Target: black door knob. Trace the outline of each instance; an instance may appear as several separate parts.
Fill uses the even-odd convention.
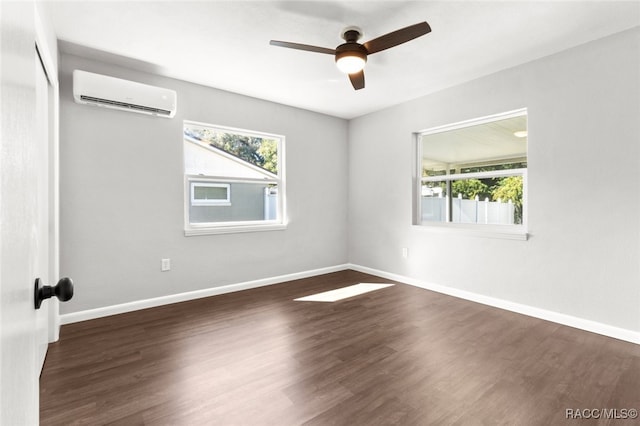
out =
[[[60,279],[54,287],[48,286],[41,286],[41,281],[38,277],[35,282],[34,297],[35,309],[39,309],[43,300],[50,298],[55,295],[60,301],[64,302],[69,300],[73,297],[74,289],[72,279],[65,277]]]

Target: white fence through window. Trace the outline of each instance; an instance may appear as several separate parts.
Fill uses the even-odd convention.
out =
[[[478,198],[469,200],[459,196],[451,200],[452,218],[453,223],[500,224],[513,225],[515,222],[515,207],[511,200],[507,202],[498,201],[480,200]],[[446,222],[447,214],[447,206],[450,200],[446,197],[421,197],[421,214],[423,222]]]

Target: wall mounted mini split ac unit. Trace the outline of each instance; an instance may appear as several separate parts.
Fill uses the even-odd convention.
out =
[[[126,80],[79,70],[73,70],[73,92],[74,100],[78,103],[99,106],[121,110],[141,113],[170,118],[175,115],[177,106],[177,95],[175,91]]]

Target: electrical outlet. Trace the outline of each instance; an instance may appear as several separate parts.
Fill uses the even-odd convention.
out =
[[[161,259],[161,271],[169,271],[171,268],[171,264],[170,259]]]
[[[408,259],[408,249],[407,247],[403,247],[402,250],[402,257],[406,259],[407,257]]]

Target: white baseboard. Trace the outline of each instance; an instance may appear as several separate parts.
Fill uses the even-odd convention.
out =
[[[354,264],[339,265],[245,282],[182,293],[71,313],[60,315],[60,324],[67,324],[159,306],[249,289],[350,269],[463,299],[510,311],[568,326],[614,338],[640,345],[640,332],[621,328],[556,312],[491,297],[454,288],[426,282],[416,279],[363,266]]]
[[[142,300],[104,307],[65,314],[60,315],[60,323],[64,325],[128,312],[207,297],[254,288],[330,273],[348,269],[348,265],[344,264],[312,270],[278,276],[222,286]]]
[[[433,291],[444,294],[494,307],[526,315],[583,330],[595,333],[640,345],[640,332],[621,328],[573,316],[543,309],[478,294],[454,288],[426,282],[412,278],[354,264],[347,264],[348,268],[354,270]]]

